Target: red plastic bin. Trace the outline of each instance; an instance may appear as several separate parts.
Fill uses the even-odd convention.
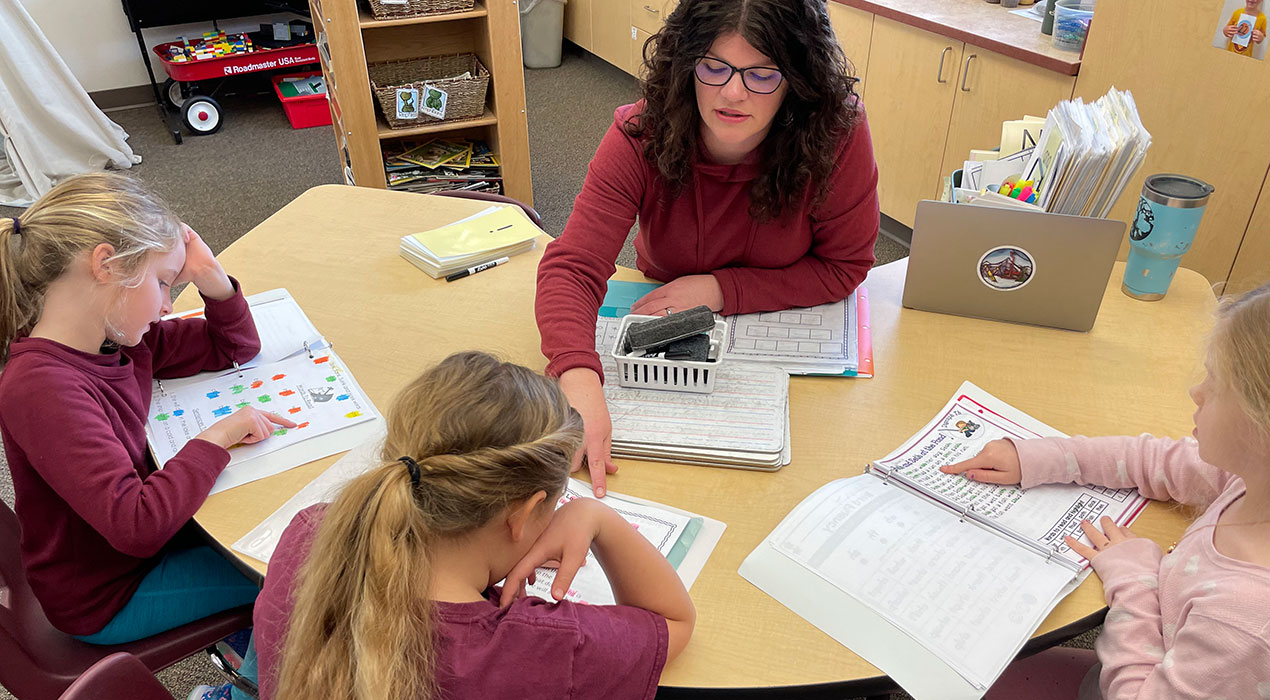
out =
[[[285,114],[294,129],[331,125],[331,113],[329,108],[326,94],[307,95],[292,97],[283,96],[280,87],[281,82],[287,78],[307,78],[321,75],[321,71],[310,71],[310,72],[276,75],[271,78],[275,92],[282,104]]]

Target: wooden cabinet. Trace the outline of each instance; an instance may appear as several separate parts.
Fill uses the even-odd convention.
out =
[[[1132,92],[1143,122],[1154,139],[1143,166],[1130,181],[1110,217],[1131,223],[1145,177],[1154,173],[1172,172],[1198,177],[1217,188],[1209,200],[1193,246],[1181,261],[1182,266],[1198,271],[1216,285],[1231,279],[1233,287],[1247,289],[1270,276],[1270,199],[1263,187],[1270,161],[1270,140],[1264,133],[1270,109],[1270,88],[1266,63],[1211,47],[1215,9],[1209,4],[1180,0],[1164,0],[1151,6],[1151,19],[1143,21],[1142,10],[1121,2],[1100,3],[1091,29],[1075,93],[1087,101],[1103,95],[1112,85]],[[1127,254],[1127,241],[1120,254]]]
[[[943,154],[941,172],[932,185],[936,194],[942,189],[942,178],[961,168],[971,149],[994,149],[1000,144],[1002,121],[1021,119],[1025,114],[1045,117],[1049,110],[1060,102],[1071,98],[1075,83],[1075,76],[1064,75],[967,44],[962,49],[952,113]]]
[[[563,33],[565,38],[571,41],[585,50],[592,51],[592,0],[569,0],[564,6],[564,22]]]
[[[936,184],[939,179],[962,52],[961,43],[881,17],[874,17],[868,63],[868,83],[865,102],[879,174],[879,196],[882,212],[908,226],[912,227],[917,202],[938,195]]]
[[[532,205],[532,199],[518,6],[511,0],[478,0],[471,11],[378,21],[354,0],[310,0],[339,154],[349,184],[387,188],[381,143],[408,137],[451,136],[484,140],[499,156],[505,194]],[[483,116],[470,120],[430,123],[394,130],[383,120],[369,86],[368,63],[442,55],[456,53],[474,53],[491,74]]]
[[[591,52],[613,65],[629,73],[633,72],[631,61],[631,39],[630,0],[593,0],[595,4],[592,9],[592,43]]]
[[[630,60],[631,72],[641,79],[643,78],[643,51],[645,43],[653,35],[649,32],[636,26],[632,26],[631,31],[631,51]]]
[[[831,1],[828,5],[829,18],[838,42],[848,60],[852,65],[854,75],[862,81],[856,88],[858,93],[863,95],[864,83],[869,61],[869,56],[874,17],[872,13]]]

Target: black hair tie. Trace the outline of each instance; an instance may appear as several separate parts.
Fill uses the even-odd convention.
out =
[[[13,228],[12,235],[21,235],[21,226],[19,218],[15,217],[11,217]]]
[[[419,466],[415,460],[408,456],[403,456],[397,460],[401,462],[408,468],[413,487],[417,487],[420,482],[421,475]]]

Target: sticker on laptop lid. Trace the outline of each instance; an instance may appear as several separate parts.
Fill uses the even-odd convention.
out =
[[[1026,251],[1020,248],[1009,246],[992,248],[982,255],[979,261],[977,273],[980,280],[991,289],[1006,291],[1019,289],[1027,285],[1035,275],[1035,265],[1033,257]]]

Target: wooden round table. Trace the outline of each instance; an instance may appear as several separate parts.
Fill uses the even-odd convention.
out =
[[[1165,300],[1148,304],[1120,293],[1121,263],[1113,271],[1096,326],[1087,334],[901,309],[905,260],[873,269],[868,278],[876,379],[792,378],[790,389],[793,462],[777,472],[767,473],[623,460],[608,484],[612,491],[659,501],[721,520],[728,529],[691,591],[699,617],[689,648],[664,669],[663,688],[732,689],[783,697],[839,697],[884,692],[895,687],[880,671],[738,576],[739,564],[798,502],[831,479],[861,473],[867,463],[892,451],[935,414],[963,380],[969,380],[1016,407],[1069,434],[1190,434],[1192,407],[1186,388],[1201,376],[1204,342],[1216,303],[1207,281],[1192,271],[1180,269]],[[381,412],[388,410],[399,387],[455,350],[482,349],[538,370],[545,366],[533,313],[536,266],[548,237],[542,236],[536,249],[494,269],[451,283],[431,279],[397,254],[400,236],[443,225],[485,208],[482,202],[330,185],[309,190],[225,250],[218,258],[248,294],[285,286],[334,346]],[[210,497],[195,519],[226,549],[336,460],[331,457]],[[1037,631],[1027,650],[1047,647],[1100,624],[1106,604],[1096,575],[1058,605]],[[1174,508],[1152,505],[1132,529],[1166,546],[1180,536],[1189,522]],[[192,288],[178,298],[178,310],[202,304]],[[641,280],[639,272],[619,268],[614,279]],[[265,564],[244,558],[244,563],[263,573]]]

